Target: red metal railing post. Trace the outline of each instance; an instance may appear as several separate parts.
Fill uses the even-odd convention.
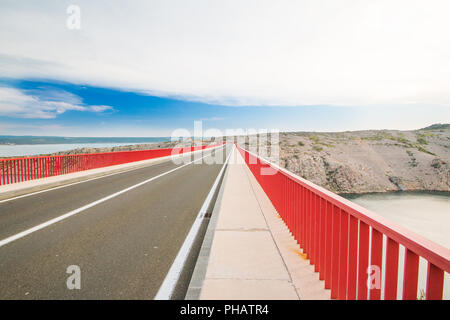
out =
[[[302,186],[301,189],[301,198],[302,196],[301,205],[302,210],[301,208],[302,214],[301,221],[302,227],[301,225],[302,235],[301,234],[302,242],[302,247],[304,255],[307,251],[306,250],[306,245],[307,239],[306,241],[307,227],[307,218],[306,220],[307,212],[306,214],[307,207],[306,202],[307,198],[306,196],[307,192],[306,188]]]
[[[20,182],[23,182],[24,181],[23,168],[23,159],[20,159]]]
[[[443,295],[444,275],[444,271],[431,263],[428,262],[427,278],[426,291],[426,300],[442,300]]]
[[[347,279],[348,247],[348,213],[342,210],[341,209],[340,220],[340,238],[339,245],[340,243],[339,252],[339,285],[338,298],[341,300],[346,300],[347,296]]]
[[[320,257],[320,223],[321,225],[320,216],[320,198],[318,195],[314,195],[313,199],[314,199],[315,206],[314,215],[315,222],[314,235],[314,270],[315,272],[319,272]]]
[[[11,172],[11,168],[10,170],[11,164],[10,165],[11,161],[10,159],[9,162],[8,160],[6,165],[7,173],[7,178],[8,184],[11,183],[11,178],[10,180]]]
[[[367,279],[368,281],[368,273],[367,273],[369,261],[369,234],[370,230],[368,225],[361,221],[360,220],[359,227],[359,254],[358,277],[358,290],[357,294],[358,300],[367,300],[368,295]]]
[[[311,199],[312,197],[312,193],[308,188],[306,198],[306,207],[307,205],[306,212],[306,247],[307,257],[310,259],[312,257],[311,248],[312,247],[311,242],[311,227],[312,223],[311,221],[312,203]]]
[[[17,162],[14,158],[13,162],[13,166],[14,178],[14,183],[18,182],[17,179],[18,181],[17,177],[18,179],[17,172]]]
[[[326,241],[326,202],[324,199],[320,198],[320,231],[319,258],[319,279],[324,281],[325,277],[325,271]]]
[[[332,250],[331,279],[331,299],[337,299],[339,291],[338,292],[339,286],[339,264],[340,266],[339,260],[340,258],[339,254],[340,224],[340,210],[337,206],[333,206],[332,235],[333,239],[332,244]]]
[[[396,300],[397,296],[398,269],[399,245],[397,242],[389,238],[388,237],[386,247],[386,267],[385,282],[384,299],[389,300]]]
[[[297,184],[295,185],[294,186],[294,206],[295,226],[295,239],[298,245],[300,245],[300,200],[299,193],[300,195],[299,185]]]
[[[286,185],[286,206],[287,218],[286,223],[291,234],[292,235],[293,235],[292,222],[292,209],[291,211],[292,206],[291,187],[291,182],[289,179],[285,179]]]
[[[349,217],[349,227],[348,266],[348,286],[347,291],[348,289],[347,298],[349,300],[355,300],[357,296],[357,274],[358,268],[357,270],[358,248],[358,219],[351,215]]]
[[[376,277],[381,277],[382,273],[382,260],[383,238],[383,234],[376,230],[372,228],[372,232],[371,255],[371,271],[374,271],[374,282],[369,290],[370,300],[380,300],[381,296],[381,278],[377,279]]]
[[[415,253],[408,249],[406,249],[405,252],[404,279],[403,277],[403,300],[417,300],[418,275],[419,261],[419,257]]]
[[[325,252],[326,250],[325,259],[325,289],[331,289],[332,260],[332,250],[333,244],[332,225],[333,227],[332,221],[333,213],[332,211],[333,207],[331,203],[327,202],[326,203],[326,247]]]
[[[5,162],[6,161],[2,160],[0,162],[2,166],[2,179],[0,179],[0,183],[4,185],[6,184],[5,179]]]
[[[34,158],[30,158],[30,167],[31,179],[34,180],[35,178],[35,169]]]

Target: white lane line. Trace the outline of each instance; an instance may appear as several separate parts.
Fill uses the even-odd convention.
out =
[[[199,230],[205,214],[209,206],[216,189],[217,190],[220,179],[223,174],[229,159],[233,152],[234,144],[229,154],[211,189],[200,210],[186,238],[165,278],[154,299],[155,300],[169,300],[172,296],[177,283],[183,269],[186,261],[195,239]]]
[[[110,195],[93,202],[77,209],[71,211],[67,213],[53,219],[47,221],[36,226],[23,231],[7,238],[0,240],[0,247],[4,246],[12,242],[44,228],[72,216],[106,201],[116,197],[124,193],[139,187],[143,185],[159,178],[182,168],[200,160],[206,157],[210,156],[210,153],[200,158],[170,170],[151,178],[132,186]]]
[[[127,172],[144,168],[151,166],[152,163],[149,163],[149,165],[136,168],[131,168],[127,170],[122,171],[108,174],[97,177],[91,178],[86,180],[75,182],[60,186],[54,187],[47,189],[30,193],[2,200],[0,200],[0,203],[11,201],[22,198],[38,194],[51,191],[58,189],[67,187],[87,182],[112,176],[115,175],[125,173]],[[163,157],[159,158],[149,159],[150,160],[155,160],[155,162],[158,160],[162,160],[166,158],[167,161],[161,162],[162,163],[167,162],[177,157],[181,158],[192,155],[201,151],[210,150],[212,151],[223,146],[219,146],[213,148],[184,153],[179,155]],[[146,159],[142,161],[147,161]],[[159,164],[161,163],[156,163]],[[83,171],[78,171],[81,172]]]

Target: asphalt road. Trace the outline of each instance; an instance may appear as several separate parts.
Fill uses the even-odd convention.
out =
[[[0,299],[153,299],[163,281],[211,187],[223,164],[203,164],[188,165],[69,217],[0,247]],[[169,161],[150,166],[61,188],[5,202],[0,202],[0,241],[117,192],[180,166]],[[81,271],[81,289],[68,290],[66,283],[69,275],[66,270],[69,265],[78,265]],[[228,152],[222,152],[224,161]],[[212,152],[205,151],[204,156]]]

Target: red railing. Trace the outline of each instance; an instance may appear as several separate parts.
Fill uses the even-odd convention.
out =
[[[438,300],[443,298],[444,272],[450,272],[450,250],[416,234],[350,201],[293,174],[282,168],[238,147],[246,163],[269,198],[279,214],[319,275],[320,280],[324,280],[326,289],[331,289],[331,298],[336,299],[371,299],[376,300],[381,299],[381,287],[384,286],[384,299],[397,299],[399,274],[399,245],[404,246],[404,265],[400,267],[400,275],[403,274],[401,299],[418,299],[418,286],[419,256],[428,262],[425,299]],[[368,284],[369,272],[373,277],[374,283]],[[386,242],[385,253],[383,255],[383,236]],[[380,283],[382,272],[384,272],[384,283]],[[378,273],[380,277],[378,286],[375,277]],[[270,169],[269,175],[261,170]],[[382,270],[384,260],[385,270]]]
[[[0,185],[4,185],[49,177],[81,171],[145,160],[151,159],[195,151],[218,146],[216,145],[187,147],[181,148],[153,149],[149,150],[129,151],[95,153],[68,155],[25,157],[19,158],[0,159]]]

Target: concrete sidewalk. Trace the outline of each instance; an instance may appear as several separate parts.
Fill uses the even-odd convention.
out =
[[[297,244],[276,212],[270,201],[244,162],[238,151],[234,149],[230,161],[207,234],[200,255],[186,299],[249,299],[253,300],[276,299],[330,299],[330,291],[324,289],[324,284],[319,278],[308,260],[304,259]]]

